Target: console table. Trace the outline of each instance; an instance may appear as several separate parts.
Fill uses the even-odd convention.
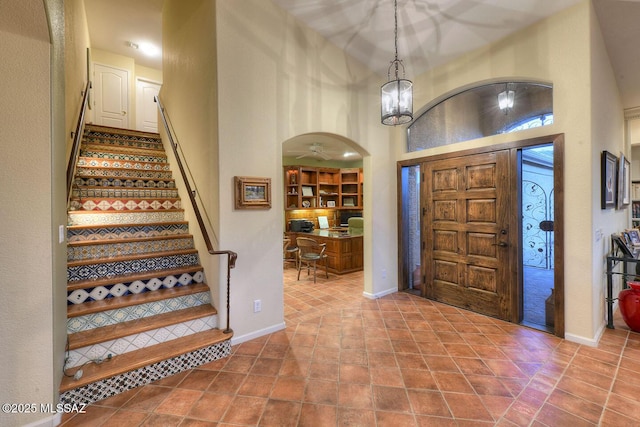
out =
[[[629,257],[619,253],[617,250],[611,255],[607,256],[607,267],[606,271],[607,279],[607,294],[606,298],[607,308],[607,328],[614,329],[613,318],[613,304],[615,299],[613,296],[613,275],[623,275],[623,289],[627,288],[626,281],[627,283],[627,276],[636,276],[636,271],[628,273],[628,263],[633,263],[637,266],[640,261],[640,259],[636,257]],[[614,271],[615,267],[620,263],[622,263],[622,272],[618,272]]]

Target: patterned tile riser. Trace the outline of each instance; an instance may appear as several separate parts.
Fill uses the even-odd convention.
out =
[[[71,334],[128,321],[135,320],[170,312],[182,309],[196,307],[205,304],[211,304],[210,292],[203,292],[194,294],[132,306],[129,306],[116,309],[69,318],[67,321],[67,333]]]
[[[136,162],[124,161],[108,159],[84,158],[79,158],[77,164],[80,167],[92,167],[115,168],[155,171],[170,171],[170,165],[166,163]]]
[[[122,276],[130,274],[140,273],[184,267],[195,266],[199,266],[199,259],[197,253],[173,255],[162,257],[155,257],[137,260],[131,260],[72,266],[67,267],[67,282],[74,282],[84,280],[95,280],[102,278]]]
[[[133,188],[129,189],[115,188],[82,188],[78,189],[74,188],[72,192],[72,198],[76,199],[97,198],[118,198],[131,199],[154,198],[164,198],[175,199],[179,198],[178,191],[175,189],[155,189]]]
[[[157,138],[144,137],[122,134],[115,135],[107,132],[93,132],[85,132],[83,140],[83,144],[123,147],[145,148],[157,150],[162,150],[163,146],[161,140]]]
[[[93,168],[86,167],[76,169],[76,177],[98,177],[134,179],[172,179],[172,171],[155,171],[131,169],[113,169]]]
[[[193,238],[189,237],[175,239],[167,239],[147,241],[103,243],[67,247],[67,261],[75,261],[91,259],[110,258],[114,257],[166,251],[174,251],[194,248]]]
[[[176,199],[151,199],[147,200],[123,199],[106,199],[94,198],[96,199],[82,200],[75,199],[70,201],[69,211],[83,210],[86,211],[123,211],[146,210],[166,210],[181,209],[181,201]]]
[[[229,356],[231,352],[230,339],[220,343],[159,362],[119,375],[99,381],[62,393],[60,397],[60,403],[67,404],[86,404],[96,402],[126,391],[181,372]]]
[[[194,284],[204,282],[204,274],[200,271],[193,273],[184,273],[177,277],[172,275],[142,280],[138,280],[94,287],[87,287],[71,291],[67,291],[67,305],[83,304],[82,303],[120,297],[129,295],[155,291],[159,289],[170,289],[176,287],[188,286]]]
[[[166,156],[158,155],[152,155],[144,153],[137,154],[135,153],[113,152],[95,150],[91,148],[81,148],[80,157],[102,159],[108,159],[124,161],[143,162],[166,163]]]
[[[217,328],[217,316],[212,315],[152,330],[113,340],[106,341],[101,343],[69,351],[66,355],[67,359],[67,368],[77,367],[96,359],[106,358],[109,353],[113,356],[127,353],[182,337]]]
[[[68,212],[68,225],[77,225],[81,226],[88,225],[108,225],[131,224],[158,223],[162,223],[179,222],[184,220],[184,212],[164,212],[160,211],[156,212],[150,211],[124,211],[122,212],[112,211],[108,213],[93,212],[89,214],[82,211]]]
[[[69,228],[67,231],[67,242],[73,242],[100,240],[113,240],[133,238],[168,236],[184,234],[188,234],[188,224],[183,223],[181,224],[160,224],[150,225],[128,226],[99,227],[93,228]]]
[[[75,196],[79,194],[78,189],[85,191],[85,189],[81,187],[109,187],[111,188],[101,190],[111,190],[116,189],[121,191],[138,190],[149,188],[175,189],[175,181],[170,181],[151,179],[131,179],[109,178],[99,178],[89,177],[87,178],[77,178],[73,183],[74,188],[71,194]]]

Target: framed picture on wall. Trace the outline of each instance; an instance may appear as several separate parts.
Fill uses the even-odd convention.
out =
[[[601,159],[601,209],[612,208],[616,206],[617,196],[617,177],[616,173],[617,165],[617,157],[613,154],[605,150],[602,152]]]
[[[235,198],[235,209],[267,209],[271,208],[271,178],[242,177],[234,176]]]
[[[623,173],[622,171],[623,179],[622,202],[622,206],[625,207],[629,205],[631,200],[631,170],[630,161],[626,158],[624,158],[624,162],[622,162]]]

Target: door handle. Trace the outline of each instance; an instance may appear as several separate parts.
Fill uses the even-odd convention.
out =
[[[504,242],[499,242],[497,243],[491,244],[495,246],[506,247],[508,246],[508,244]]]
[[[127,111],[124,111],[123,109],[122,114],[124,116],[128,115],[127,114]]]

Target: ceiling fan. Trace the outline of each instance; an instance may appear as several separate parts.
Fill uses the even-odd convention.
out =
[[[299,159],[307,157],[319,157],[325,160],[328,160],[332,158],[332,156],[324,152],[324,147],[321,143],[312,143],[309,147],[309,152],[303,154],[296,157],[296,159]]]

